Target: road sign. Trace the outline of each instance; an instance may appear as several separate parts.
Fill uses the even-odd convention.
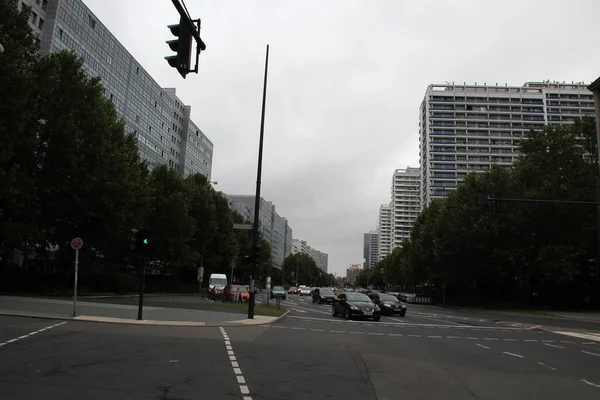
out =
[[[83,246],[83,240],[80,238],[74,238],[73,240],[72,238],[71,245],[72,249],[77,250],[81,249]]]
[[[253,226],[252,224],[233,224],[233,229],[247,230],[251,230]]]

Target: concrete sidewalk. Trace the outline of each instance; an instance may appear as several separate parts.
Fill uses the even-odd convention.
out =
[[[243,314],[175,308],[151,307],[143,307],[143,320],[137,320],[137,306],[78,301],[76,306],[77,316],[73,318],[73,301],[52,299],[5,296],[0,296],[0,315],[8,315],[81,321],[150,325],[173,326],[220,326],[243,325],[260,325],[272,323],[283,317],[269,317],[256,315],[254,319],[243,318]]]

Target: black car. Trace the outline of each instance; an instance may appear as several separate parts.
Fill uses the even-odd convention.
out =
[[[313,303],[317,302],[320,304],[324,303],[329,304],[333,304],[334,298],[335,300],[335,295],[331,289],[329,288],[316,288],[313,290],[312,297],[312,301]]]
[[[373,302],[381,308],[382,314],[387,315],[398,315],[402,317],[406,315],[407,308],[396,296],[386,293],[370,293],[369,296]]]
[[[340,314],[349,320],[354,317],[371,318],[375,321],[379,321],[381,317],[381,309],[365,294],[353,292],[355,293],[343,293],[334,299],[332,307],[332,315],[336,316]]]

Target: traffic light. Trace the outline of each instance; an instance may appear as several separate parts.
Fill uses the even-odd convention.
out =
[[[176,55],[168,56],[165,57],[171,67],[176,68],[183,78],[185,79],[187,74],[191,71],[190,67],[191,61],[191,51],[193,36],[190,27],[185,19],[181,16],[179,24],[168,26],[174,36],[179,38],[172,40],[166,42],[172,50],[176,52]]]
[[[148,251],[151,245],[151,240],[149,231],[145,229],[141,229],[137,232],[136,247],[138,251],[144,252]]]
[[[137,240],[138,230],[136,229],[131,229],[131,233],[129,236],[130,246],[129,246],[132,251],[135,251],[137,248]]]

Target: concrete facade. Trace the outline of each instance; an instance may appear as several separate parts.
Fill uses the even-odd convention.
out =
[[[420,207],[425,207],[434,199],[444,199],[469,172],[486,171],[494,164],[509,166],[517,160],[519,143],[531,129],[540,130],[547,124],[571,124],[575,118],[594,114],[593,96],[584,83],[546,82],[527,82],[523,86],[463,85],[448,84],[430,85],[427,89],[420,107],[419,126],[420,170]]]
[[[387,204],[381,205],[379,210],[378,229],[380,235],[379,239],[378,262],[384,258],[391,253],[392,247],[392,207]]]
[[[391,246],[391,250],[401,245],[403,240],[409,238],[414,223],[420,212],[420,169],[412,166],[405,169],[396,169],[393,175],[391,189]]]
[[[365,233],[364,236],[363,257],[365,261],[364,264],[364,268],[367,269],[373,267],[379,260],[379,245],[380,233],[377,231],[370,231],[369,233]]]

